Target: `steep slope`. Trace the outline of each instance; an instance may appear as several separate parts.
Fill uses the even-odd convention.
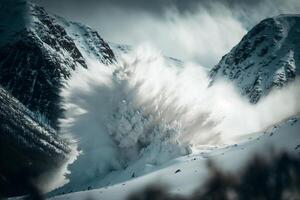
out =
[[[73,160],[73,149],[67,140],[60,138],[55,130],[58,126],[57,121],[61,114],[60,95],[61,86],[67,81],[76,70],[88,68],[91,59],[95,62],[101,63],[103,68],[115,62],[115,56],[106,42],[92,28],[73,22],[69,22],[61,17],[49,15],[44,9],[26,0],[2,0],[0,4],[0,123],[0,189],[0,194],[13,195],[26,193],[25,181],[28,177],[33,178],[43,179],[43,183],[39,181],[33,181],[40,185],[45,184],[43,188],[48,190],[60,186],[66,182],[65,177],[67,161]],[[52,178],[59,183],[52,183]]]
[[[61,18],[49,15],[44,9],[24,0],[19,0],[9,1],[5,0],[1,2],[0,13],[0,84],[10,92],[26,106],[33,111],[39,112],[47,117],[53,127],[56,127],[56,121],[60,112],[59,103],[59,90],[63,81],[69,78],[72,71],[79,67],[87,68],[86,58],[83,56],[89,54],[95,54],[98,61],[107,64],[114,62],[114,55],[112,51],[99,35],[94,31],[91,28],[74,23],[69,23]],[[70,29],[70,24],[78,28]]]
[[[276,17],[263,20],[244,36],[240,43],[231,50],[228,54],[224,56],[218,64],[211,70],[210,75],[212,79],[212,85],[217,79],[222,78],[229,79],[235,83],[242,94],[248,96],[251,102],[254,103],[258,102],[261,97],[269,93],[272,88],[281,88],[294,79],[300,74],[299,64],[300,60],[300,40],[299,36],[300,30],[300,15],[281,15]]]
[[[167,187],[172,193],[187,195],[191,195],[193,191],[204,183],[209,174],[207,167],[207,161],[210,160],[214,161],[220,169],[234,173],[238,172],[240,168],[244,166],[254,155],[265,156],[266,158],[270,158],[271,149],[276,152],[281,151],[285,151],[292,154],[299,154],[300,140],[299,136],[300,122],[299,115],[288,119],[259,133],[250,134],[242,139],[240,143],[223,147],[212,147],[197,153],[175,159],[167,163],[155,171],[146,175],[126,181],[122,183],[88,191],[77,192],[50,198],[52,200],[62,200],[66,199],[79,200],[88,198],[106,200],[124,200],[130,194],[142,189],[150,184],[160,184]],[[89,189],[93,189],[92,185]]]
[[[28,109],[1,87],[0,88],[0,158],[1,162],[0,169],[0,194],[11,195],[24,194],[26,191],[26,187],[24,186],[26,178],[34,179],[39,177],[44,173],[55,169],[67,160],[71,151],[69,144],[58,136],[54,129],[45,123],[41,117],[28,110]]]

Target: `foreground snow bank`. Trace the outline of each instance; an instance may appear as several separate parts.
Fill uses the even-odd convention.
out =
[[[188,195],[196,188],[203,183],[209,174],[206,165],[208,159],[213,160],[217,166],[226,171],[235,172],[245,165],[249,159],[256,154],[264,157],[268,159],[271,153],[270,149],[272,148],[273,152],[286,151],[293,154],[300,154],[300,139],[299,135],[300,125],[300,117],[298,116],[287,119],[283,122],[269,128],[263,132],[249,135],[243,139],[240,143],[220,148],[215,148],[175,159],[167,163],[158,170],[154,172],[125,182],[98,189],[73,193],[51,198],[51,200],[69,199],[76,200],[90,198],[109,200],[123,200],[131,193],[141,189],[148,185],[153,183],[158,184],[168,185],[171,192]]]

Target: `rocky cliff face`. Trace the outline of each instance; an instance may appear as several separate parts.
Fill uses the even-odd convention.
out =
[[[261,97],[269,93],[272,88],[281,88],[297,77],[300,73],[299,65],[300,61],[300,36],[300,15],[280,15],[280,16],[263,20],[245,35],[239,44],[232,49],[229,53],[225,55],[217,65],[211,70],[210,74],[213,84],[217,79],[222,78],[228,79],[234,82],[243,95],[245,95],[249,97],[250,102],[254,103],[258,102]]]
[[[108,45],[98,34],[90,28],[76,23],[70,23],[59,17],[51,16],[42,8],[25,1],[19,0],[3,2],[1,9],[0,22],[0,37],[2,37],[0,45],[0,84],[32,111],[45,115],[49,119],[51,126],[56,127],[56,121],[60,113],[59,100],[59,91],[63,81],[69,78],[72,71],[79,67],[87,68],[86,58],[83,55],[94,55],[98,61],[107,64],[114,62],[114,54]],[[8,20],[12,18],[14,19],[10,24]]]
[[[108,65],[115,62],[115,56],[107,43],[100,37],[98,33],[89,27],[74,22],[70,22],[60,17],[48,14],[44,9],[25,0],[2,0],[0,4],[0,164],[0,195],[9,196],[27,194],[28,180],[35,179],[52,170],[56,170],[69,161],[72,150],[70,143],[61,137],[57,132],[58,126],[57,121],[62,112],[60,102],[60,90],[62,86],[78,68],[88,68],[90,57],[94,61]]]
[[[21,103],[1,87],[0,88],[0,159],[1,163],[0,168],[0,194],[7,196],[26,193],[26,179],[33,179],[37,178],[44,173],[55,169],[68,160],[68,155],[71,151],[68,142],[62,139],[57,135],[56,131],[45,122],[43,117],[34,113],[29,110]]]

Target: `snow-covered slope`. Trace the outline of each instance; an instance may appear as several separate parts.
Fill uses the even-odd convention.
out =
[[[279,131],[280,138],[268,137],[266,133],[260,132],[253,134],[250,130],[261,130],[285,118],[299,113],[299,106],[295,106],[299,92],[294,84],[295,88],[286,93],[275,92],[263,101],[255,105],[246,101],[226,82],[207,88],[208,83],[206,74],[196,66],[185,65],[164,57],[157,53],[153,54],[146,49],[135,52],[134,56],[130,55],[132,51],[129,46],[112,45],[118,59],[125,55],[124,59],[111,68],[102,68],[94,68],[70,80],[69,85],[62,93],[68,109],[61,124],[61,130],[75,135],[78,139],[78,145],[82,153],[70,167],[70,183],[49,195],[54,195],[99,187],[103,189],[66,195],[59,198],[81,198],[85,195],[90,195],[102,199],[122,199],[131,191],[152,182],[166,182],[171,186],[173,191],[188,193],[199,184],[199,177],[194,176],[199,172],[205,178],[207,170],[205,166],[206,158],[210,157],[223,162],[223,167],[228,166],[232,168],[243,164],[247,157],[253,150],[266,150],[269,142],[273,146],[288,148],[299,140],[296,135],[299,128],[298,118],[284,123]],[[206,144],[225,144],[224,140],[235,136],[243,136],[237,138],[238,144],[224,148],[211,147]],[[273,116],[275,110],[271,108],[274,104],[282,105],[283,101],[282,95],[290,98],[290,109],[277,110],[276,117]],[[247,80],[252,80],[257,74],[246,70],[241,72],[240,76],[249,76],[249,79],[241,79],[241,84],[248,84]],[[273,36],[266,36],[265,41],[272,40]],[[296,129],[290,122],[294,120],[297,124]],[[215,74],[212,78],[218,78],[224,76]],[[180,157],[192,152],[194,154],[184,157]],[[267,79],[270,74],[266,74],[263,80]],[[267,59],[267,56],[257,59]],[[236,157],[236,162],[230,162]],[[244,115],[244,120],[239,119]],[[175,173],[180,168],[180,173]],[[275,28],[271,24],[270,29]]]
[[[98,61],[106,64],[114,62],[114,55],[109,47],[95,31],[88,27],[75,23],[70,23],[61,18],[50,15],[42,8],[37,6],[26,0],[15,0],[11,1],[5,0],[1,1],[0,14],[0,84],[10,92],[26,106],[33,111],[39,112],[48,118],[52,126],[56,127],[56,121],[60,113],[59,102],[59,90],[63,81],[69,78],[72,71],[79,67],[87,67],[85,55],[93,53]]]
[[[78,140],[78,149],[82,152],[77,159],[69,168],[72,173],[67,176],[71,182],[51,193],[54,195],[83,190],[90,187],[98,188],[119,183],[155,171],[172,159],[195,152],[204,145],[217,145],[233,143],[239,141],[234,137],[262,130],[271,125],[286,118],[299,113],[300,109],[297,103],[300,94],[296,82],[282,90],[273,92],[263,101],[256,104],[252,104],[238,94],[230,84],[223,82],[207,87],[209,80],[205,71],[198,66],[184,64],[180,67],[155,50],[141,47],[123,55],[123,60],[119,60],[118,64],[109,68],[89,65],[89,70],[83,69],[74,74],[62,92],[66,112],[60,123],[60,132],[72,134]],[[288,99],[289,105],[282,107]]]
[[[115,62],[114,54],[106,42],[92,28],[74,22],[70,22],[60,17],[48,14],[44,9],[26,0],[2,0],[0,4],[0,81],[1,93],[0,134],[1,152],[0,163],[4,170],[11,168],[13,176],[18,176],[21,170],[25,170],[29,173],[34,172],[33,176],[39,176],[45,172],[49,173],[56,169],[56,173],[47,176],[42,182],[38,181],[42,188],[49,190],[59,186],[65,183],[66,161],[72,161],[76,153],[67,140],[60,137],[57,132],[58,125],[57,120],[62,113],[60,91],[63,84],[79,69],[86,69],[91,59],[96,63],[100,63],[105,67]],[[17,185],[15,190],[11,190],[16,182],[23,182],[13,179],[9,179],[15,182],[1,185],[1,189],[6,188],[9,194],[15,195],[21,193]],[[57,183],[52,182],[47,178],[54,178]]]
[[[44,173],[55,169],[68,160],[71,149],[68,143],[57,135],[56,131],[47,124],[41,116],[35,114],[30,111],[16,99],[1,87],[0,88],[0,158],[1,162],[0,169],[1,174],[0,185],[0,193],[5,195],[20,194],[25,190],[22,180],[26,175],[31,176],[28,178],[38,178]],[[52,179],[49,176],[48,181]]]
[[[0,6],[0,84],[32,111],[22,112],[20,119],[15,117],[20,113],[12,110],[13,116],[4,119],[17,119],[6,121],[1,129],[6,130],[8,124],[14,127],[9,129],[10,140],[16,144],[22,136],[20,148],[30,146],[35,153],[31,155],[39,157],[40,146],[55,149],[62,149],[63,159],[71,149],[61,143],[54,130],[35,121],[31,116],[41,117],[49,125],[56,128],[61,108],[65,109],[64,117],[59,121],[60,133],[73,135],[77,141],[78,149],[81,153],[69,168],[71,172],[67,177],[71,182],[55,191],[51,195],[102,187],[106,185],[109,187],[86,192],[82,192],[56,197],[58,199],[80,199],[92,196],[102,199],[123,199],[128,193],[149,183],[160,181],[165,182],[171,186],[172,191],[187,193],[193,190],[199,183],[199,179],[206,176],[207,170],[205,164],[208,157],[222,163],[222,167],[235,169],[245,161],[250,152],[257,150],[261,152],[270,144],[279,148],[286,148],[291,151],[300,143],[297,135],[299,127],[299,117],[288,120],[264,132],[249,135],[245,141],[233,146],[221,147],[205,147],[205,151],[195,152],[191,155],[180,157],[191,153],[192,144],[217,143],[222,140],[223,127],[228,132],[236,132],[240,127],[233,131],[228,129],[229,125],[233,125],[236,121],[226,124],[227,119],[237,119],[240,113],[229,112],[237,108],[246,108],[247,113],[255,116],[258,108],[254,111],[231,90],[227,98],[223,99],[222,92],[227,92],[226,86],[207,91],[207,75],[195,66],[184,67],[182,62],[172,58],[164,59],[159,55],[149,56],[145,50],[136,56],[116,61],[132,50],[128,46],[113,45],[112,49],[99,35],[89,27],[47,14],[44,9],[22,0],[4,0],[5,4]],[[244,95],[250,96],[250,102],[257,102],[263,94],[267,94],[274,87],[280,87],[296,77],[299,72],[297,65],[299,54],[298,48],[300,43],[297,35],[300,22],[298,16],[282,16],[265,20],[252,30],[211,72],[212,83],[221,77],[227,77],[236,83]],[[239,124],[239,126],[255,126],[264,116],[249,123]],[[51,139],[44,141],[34,138],[45,134]],[[61,154],[51,153],[51,159],[61,159]],[[256,128],[269,123],[273,118],[259,124]],[[9,101],[5,101],[3,108],[9,110],[5,105],[10,105]],[[298,93],[291,97],[293,104]],[[37,145],[32,147],[27,138]],[[219,122],[226,118],[224,126]],[[33,139],[29,137],[36,130]],[[36,124],[31,126],[27,129],[27,124]],[[64,82],[66,87],[60,90]],[[237,138],[238,142],[246,138]]]
[[[256,154],[263,156],[269,157],[271,153],[271,148],[273,152],[284,150],[292,154],[299,153],[300,139],[299,135],[300,125],[300,116],[292,117],[276,125],[269,128],[262,132],[247,135],[247,137],[241,138],[241,143],[228,146],[220,147],[212,147],[194,154],[178,158],[167,163],[157,170],[144,176],[132,179],[116,185],[109,185],[103,188],[95,189],[92,186],[88,189],[93,189],[93,190],[78,192],[50,198],[52,200],[62,200],[66,199],[79,200],[88,198],[90,199],[113,200],[124,200],[128,195],[141,189],[150,184],[161,184],[169,187],[170,191],[176,193],[188,195],[201,184],[204,183],[209,174],[206,163],[209,159],[214,161],[222,170],[234,172],[240,169]]]
[[[236,46],[226,55],[220,61],[211,71],[212,83],[221,78],[225,78],[234,82],[243,95],[248,96],[250,100],[250,102],[255,103],[263,96],[269,93],[273,87],[279,88],[284,86],[300,74],[299,64],[300,60],[300,39],[299,35],[300,31],[300,15],[281,15],[276,17],[265,19],[257,25],[244,36],[240,43]]]

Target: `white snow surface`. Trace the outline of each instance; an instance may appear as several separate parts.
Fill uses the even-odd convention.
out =
[[[72,193],[51,198],[51,200],[61,200],[70,199],[75,200],[90,199],[113,200],[122,200],[132,193],[142,189],[151,184],[160,184],[169,188],[170,192],[185,195],[189,195],[197,188],[203,184],[209,175],[209,171],[206,164],[209,159],[215,162],[220,169],[234,173],[240,170],[247,162],[252,156],[257,154],[268,159],[272,152],[286,151],[292,154],[300,153],[297,147],[300,143],[299,131],[300,129],[300,115],[290,118],[261,132],[253,134],[249,134],[242,139],[242,137],[239,143],[222,147],[216,147],[207,148],[196,153],[181,157],[168,162],[155,171],[146,175],[137,178],[133,178],[122,183],[111,185],[97,189]],[[180,172],[175,173],[179,168]]]

